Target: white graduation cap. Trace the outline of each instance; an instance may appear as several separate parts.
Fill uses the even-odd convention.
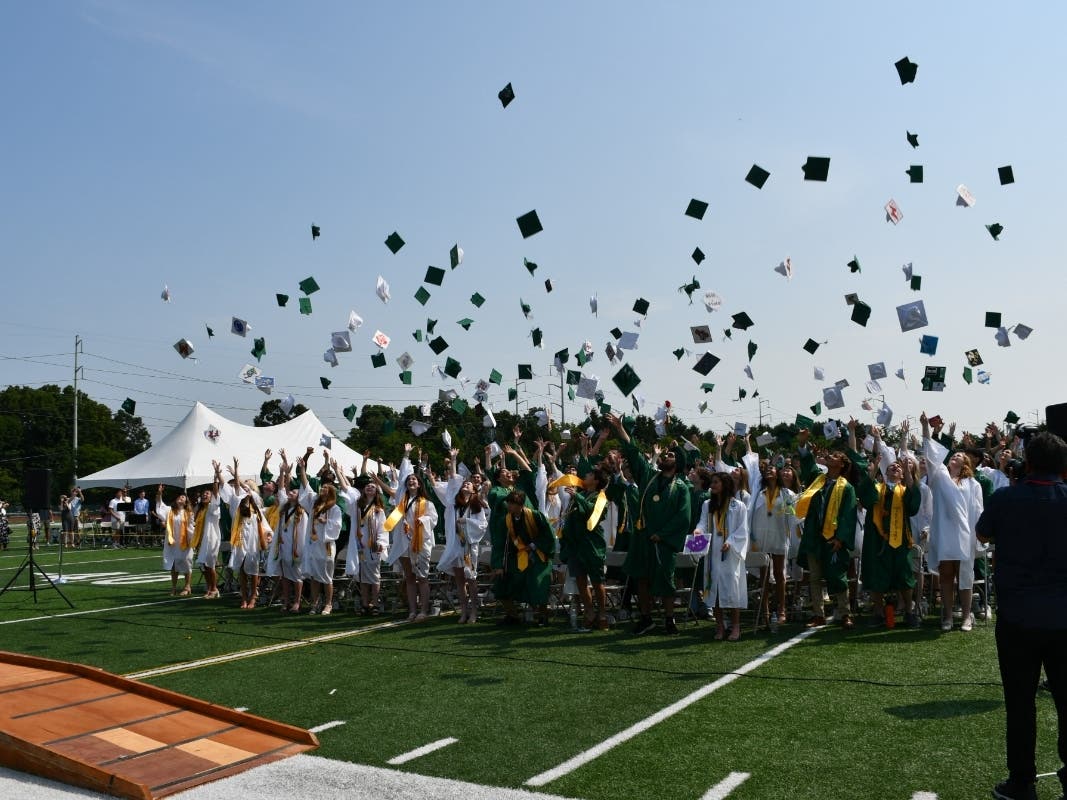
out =
[[[1033,329],[1026,325],[1019,323],[1014,326],[1013,331],[1020,340],[1025,340],[1033,331]]]
[[[1011,342],[1008,333],[1007,327],[1000,326],[995,335],[995,339],[997,344],[1002,347],[1011,347]]]
[[[989,384],[991,377],[991,373],[981,369],[979,369],[977,373],[977,379],[980,384]]]
[[[916,300],[896,307],[900,327],[902,332],[906,332],[918,329],[928,325],[928,319],[924,304],[922,300]]]
[[[958,185],[956,191],[957,193],[956,206],[973,207],[976,201],[974,196],[966,186],[962,184]]]
[[[275,384],[275,380],[273,377],[262,376],[255,378],[255,387],[269,396],[272,392]]]
[[[534,412],[539,427],[547,427],[549,423],[548,415],[546,411],[542,409],[536,409]]]
[[[591,439],[595,437],[596,433],[596,429],[591,425],[587,427],[585,432],[586,436]]]
[[[709,291],[704,294],[704,303],[708,312],[713,312],[718,310],[722,306],[723,300],[716,292]]]
[[[913,277],[913,262],[909,262],[902,265],[902,270],[904,273],[906,280],[910,282]]]
[[[861,402],[861,408],[867,411],[872,411],[873,407],[869,399],[866,399]]]
[[[895,225],[902,221],[903,215],[897,203],[891,198],[885,206],[886,217],[886,221],[891,222]]]
[[[708,404],[707,401],[703,401],[698,404],[698,409],[702,414],[706,412],[708,408]]]
[[[775,437],[769,432],[765,432],[758,435],[755,440],[757,446],[767,446],[775,441]]]
[[[748,430],[748,426],[745,422],[737,421],[734,425],[734,431],[735,435],[741,437],[745,436]]]
[[[246,321],[236,317],[232,317],[231,324],[231,332],[242,337],[245,337],[247,332],[252,327]]]
[[[873,452],[874,444],[874,437],[869,434],[862,440],[862,446],[865,451],[869,452]]]
[[[791,279],[793,272],[793,268],[791,262],[791,258],[788,257],[774,268],[774,271],[781,275]]]
[[[589,301],[590,308],[592,313],[596,316],[598,312],[598,301],[596,295],[593,295]]]
[[[485,414],[482,421],[483,427],[488,428],[496,428],[496,420],[491,409],[484,406]]]
[[[254,384],[256,378],[260,377],[262,375],[262,371],[259,367],[250,364],[246,364],[239,373],[238,377],[245,383],[250,384]]]
[[[185,338],[181,339],[173,345],[174,348],[183,359],[187,359],[195,352],[191,342]]]
[[[869,373],[871,380],[876,380],[886,378],[887,374],[886,368],[884,362],[879,362],[868,365]]]
[[[635,391],[631,396],[635,407],[635,410],[640,411],[640,409],[644,407],[646,400],[645,396],[640,394]]]
[[[618,341],[618,348],[621,350],[637,350],[639,334],[637,332],[625,331]]]
[[[446,380],[447,376],[444,372],[442,368],[438,364],[434,364],[431,371],[433,375],[440,377],[442,380]]]
[[[325,351],[323,355],[323,360],[331,365],[331,367],[337,367],[339,363],[334,349],[330,348]]]
[[[438,402],[442,402],[449,403],[458,397],[458,393],[453,389],[449,389],[447,390],[439,390],[439,395]],[[433,369],[440,370],[440,369],[436,364]]]
[[[476,390],[473,396],[475,401],[478,403],[484,403],[488,402],[488,393],[480,390]]]
[[[836,409],[844,406],[844,401],[843,394],[840,388],[836,386],[823,388],[823,403],[827,409]]]
[[[887,426],[891,423],[893,416],[893,412],[890,406],[884,403],[879,411],[878,411],[876,420],[878,425]]]
[[[407,371],[414,363],[413,357],[405,350],[396,360],[402,371]]]
[[[391,341],[390,337],[378,329],[374,335],[372,340],[380,349],[387,349]]]
[[[319,445],[324,447],[330,449],[332,445],[332,437],[326,434],[321,434],[320,436]]]
[[[431,403],[424,403],[419,406],[419,410],[422,415],[427,418],[431,416]]]
[[[824,437],[828,439],[834,439],[838,438],[840,432],[836,422],[832,420],[829,420],[824,423],[823,428]]]
[[[331,348],[336,352],[350,352],[352,348],[351,343],[350,334],[348,330],[331,332]]]
[[[882,388],[877,380],[871,380],[866,383],[866,388],[868,393],[873,395],[878,394],[882,392]]]
[[[472,474],[469,468],[463,462],[459,462],[456,467],[458,474],[462,476],[465,480],[469,478]]]
[[[416,436],[420,436],[427,432],[431,426],[427,423],[419,420],[415,420],[411,422],[409,426],[412,432]]]
[[[699,452],[699,448],[689,440],[682,438],[682,448],[688,452]]]
[[[168,286],[165,284],[161,293],[161,299],[165,302],[171,302],[171,294]]]
[[[823,368],[815,365],[814,370],[814,379],[820,381],[825,380],[825,372]]]
[[[754,379],[753,373],[750,365],[745,365],[744,371],[748,378]]]
[[[571,432],[568,428],[560,431],[560,436],[561,440],[565,441],[569,441],[571,438]]]
[[[497,442],[493,441],[488,446],[491,459],[499,456],[501,452],[501,448]]]
[[[583,376],[580,379],[576,391],[576,395],[581,398],[593,400],[598,386],[599,380],[596,376]]]
[[[902,366],[895,371],[895,376],[903,380],[905,379],[905,372]]]
[[[376,293],[383,303],[388,303],[390,296],[390,289],[389,285],[382,275],[378,275],[376,286]]]
[[[363,319],[353,310],[350,311],[347,327],[351,331],[356,331],[363,323]]]
[[[291,413],[295,405],[295,400],[292,394],[288,394],[287,396],[279,401],[279,407],[283,414],[287,415]]]
[[[660,421],[656,421],[654,424],[654,429],[658,437],[662,437],[666,435],[666,426],[664,422]]]

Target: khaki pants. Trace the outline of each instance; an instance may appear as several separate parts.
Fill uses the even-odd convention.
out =
[[[809,589],[812,602],[813,614],[820,617],[824,616],[824,610],[822,600],[822,586],[823,574],[821,562],[816,558],[809,558]],[[849,613],[848,591],[846,590],[835,595],[832,599],[836,601],[836,612],[838,617],[842,618]]]

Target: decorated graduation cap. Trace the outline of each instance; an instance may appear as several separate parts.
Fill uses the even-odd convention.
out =
[[[911,183],[923,183],[923,165],[912,165],[905,172],[909,177]]]
[[[336,353],[335,349],[331,347],[324,352],[323,357],[324,362],[330,364],[332,368],[339,366],[339,362]]]
[[[842,390],[837,386],[832,386],[823,388],[823,398],[822,402],[828,410],[840,408],[844,406],[844,400]]]
[[[244,320],[236,317],[232,317],[231,322],[231,333],[244,337],[245,337],[251,326]]]
[[[860,325],[866,327],[872,311],[871,307],[863,301],[857,300],[853,307],[850,319]]]
[[[531,210],[516,219],[521,234],[524,239],[528,238],[543,230],[543,227],[535,210]]]
[[[323,390],[328,390],[331,384],[331,382],[328,378],[324,377],[320,377],[320,383]]]
[[[431,297],[430,293],[424,286],[420,286],[414,295],[414,297],[420,305],[425,306],[428,301]]]
[[[746,312],[740,312],[732,315],[732,327],[744,331],[755,324]]]
[[[820,343],[810,338],[809,337],[803,346],[803,349],[810,354],[814,355],[820,345]]]
[[[905,57],[894,63],[901,85],[903,85],[914,82],[916,77],[918,64],[910,61],[909,57]]]
[[[902,332],[906,332],[924,327],[928,325],[928,320],[924,304],[922,300],[916,300],[896,307],[900,327]]]
[[[385,243],[388,248],[394,255],[404,246],[405,242],[398,233],[395,231],[389,235],[385,241]]]
[[[1007,165],[998,168],[998,176],[1001,185],[1006,185],[1014,183],[1014,177],[1012,165]]]
[[[358,410],[356,404],[352,404],[343,409],[343,415],[349,422],[353,422]]]
[[[990,235],[995,241],[999,241],[999,237],[1004,229],[1002,225],[998,223],[993,223],[985,226]]]
[[[854,255],[853,259],[846,264],[850,270],[850,272],[854,273],[861,272],[861,266],[859,261],[858,256]]]
[[[298,286],[305,295],[309,295],[319,290],[320,288],[316,281],[313,277],[310,276],[299,282]]]
[[[648,301],[643,298],[639,298],[634,302],[633,311],[638,314],[645,315],[647,314],[650,305]]]
[[[697,265],[701,264],[706,257],[702,250],[698,247],[696,247],[691,255],[691,257]]]
[[[1002,316],[1000,312],[986,312],[984,326],[992,328],[998,328],[1001,326]]]
[[[188,358],[194,353],[194,348],[189,340],[182,338],[172,346],[184,360]]]
[[[758,189],[762,189],[770,176],[770,173],[758,165],[753,164],[745,178],[746,181]]]
[[[1006,327],[1001,326],[997,330],[995,337],[998,346],[1005,347],[1011,347],[1011,341]]]
[[[716,292],[709,291],[704,294],[704,302],[706,309],[709,313],[716,311],[721,307],[723,300]]]
[[[690,326],[693,342],[697,344],[705,344],[712,341],[712,334],[709,326],[706,325]]]
[[[312,312],[312,305],[309,297],[302,297],[298,299],[298,306],[300,314],[305,315],[310,315]]]
[[[314,242],[320,235],[321,231],[319,226],[315,224],[311,224],[310,229],[311,227],[311,234]]]
[[[503,108],[506,108],[515,98],[515,93],[511,83],[509,82],[505,87],[498,92],[498,98],[501,103]]]
[[[802,168],[804,175],[804,180],[824,182],[827,181],[830,162],[830,157],[823,157],[809,156]]]
[[[947,368],[938,366],[927,366],[924,371],[924,376],[921,381],[921,385],[922,391],[943,391],[947,372]]]
[[[704,353],[693,366],[693,370],[702,375],[708,375],[713,368],[720,362],[720,359],[711,353]]]
[[[440,355],[449,346],[446,340],[442,336],[437,336],[427,344],[435,354]]]
[[[695,218],[695,219],[702,220],[708,209],[708,203],[694,198],[690,200],[685,212],[685,215]]]
[[[920,342],[920,353],[933,356],[932,355],[936,354],[938,342],[938,337],[927,335],[922,335]]]
[[[909,131],[906,131],[906,136],[907,142],[914,148],[912,149],[919,147],[918,135],[917,133],[913,133]]]

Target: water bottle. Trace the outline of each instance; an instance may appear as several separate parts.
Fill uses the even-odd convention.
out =
[[[895,616],[895,606],[891,603],[886,603],[884,612],[885,616],[885,622],[887,629],[891,629],[895,628],[896,621]]]
[[[576,604],[572,599],[569,610],[569,623],[571,631],[576,631],[578,627],[578,617]]]
[[[777,633],[779,625],[779,618],[777,612],[771,614],[770,618],[769,627],[771,633]]]

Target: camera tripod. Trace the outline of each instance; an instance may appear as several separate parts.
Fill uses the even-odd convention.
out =
[[[14,575],[0,591],[0,596],[4,595],[27,569],[29,570],[29,590],[33,595],[34,603],[37,603],[38,582],[37,573],[53,588],[71,609],[75,607],[56,584],[37,562],[34,556],[38,534],[35,534],[29,542],[27,556]]]

